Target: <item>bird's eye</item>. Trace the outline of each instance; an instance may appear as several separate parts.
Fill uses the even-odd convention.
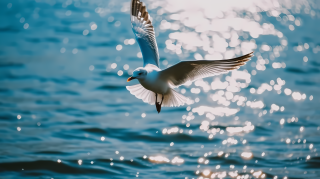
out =
[[[142,73],[139,73],[139,75],[142,75]]]

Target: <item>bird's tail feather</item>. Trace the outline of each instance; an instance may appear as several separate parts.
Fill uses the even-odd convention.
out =
[[[172,89],[171,89],[169,93],[165,95],[164,96],[164,100],[162,106],[171,107],[181,106],[188,102],[189,99],[181,94]]]
[[[132,94],[138,98],[139,99],[143,100],[143,102],[148,103],[152,105],[154,105],[156,100],[155,93],[151,91],[144,88],[141,84],[137,84],[137,85],[130,86],[126,86],[126,87],[130,92]],[[188,102],[189,99],[181,94],[172,89],[170,89],[170,91],[166,94],[164,95],[164,99],[162,105],[166,107],[181,106]],[[162,94],[158,94],[158,102],[161,102],[162,96]]]

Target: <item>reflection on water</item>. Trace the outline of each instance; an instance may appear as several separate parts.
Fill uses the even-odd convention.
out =
[[[320,129],[319,116],[320,64],[319,60],[320,46],[319,30],[320,4],[318,0],[241,0],[214,1],[210,0],[147,0],[146,3],[155,28],[160,54],[161,68],[166,68],[182,60],[206,60],[231,58],[253,51],[255,55],[247,65],[227,74],[199,80],[182,86],[178,90],[193,100],[189,105],[179,108],[164,108],[159,116],[153,106],[143,103],[125,91],[126,79],[134,69],[142,65],[142,55],[132,33],[129,17],[129,0],[86,1],[72,0],[59,0],[13,1],[5,0],[0,2],[0,39],[0,130],[1,138],[0,173],[4,178],[32,178],[36,177],[51,178],[197,178],[201,179],[208,178],[320,178],[318,153]]]

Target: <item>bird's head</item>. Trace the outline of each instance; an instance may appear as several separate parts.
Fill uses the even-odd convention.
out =
[[[127,79],[127,83],[128,82],[134,79],[144,79],[146,77],[147,73],[147,71],[145,69],[141,68],[136,68],[138,69],[134,70],[132,76]]]

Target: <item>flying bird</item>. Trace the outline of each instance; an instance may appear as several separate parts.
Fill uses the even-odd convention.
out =
[[[207,60],[187,61],[183,61],[176,64],[163,70],[160,69],[159,62],[159,54],[155,36],[155,31],[144,3],[139,0],[131,0],[130,17],[133,31],[143,56],[143,67],[140,67],[134,70],[132,76],[127,79],[128,82],[136,78],[141,84],[126,87],[133,95],[147,103],[156,105],[156,107],[159,114],[161,110],[161,106],[171,107],[184,105],[189,99],[173,89],[188,82],[203,78],[225,73],[231,70],[237,69],[251,59],[248,59],[253,56],[253,52],[236,58],[223,60]]]

